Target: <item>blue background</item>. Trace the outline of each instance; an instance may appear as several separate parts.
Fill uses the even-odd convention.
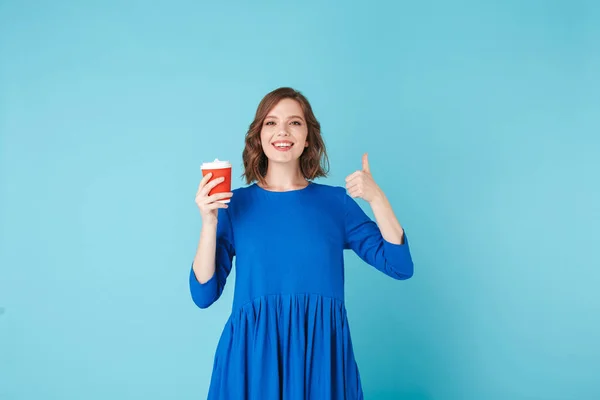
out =
[[[322,125],[332,164],[331,177],[320,182],[343,186],[345,176],[360,168],[362,152],[369,152],[373,176],[386,193],[410,237],[416,269],[413,280],[393,281],[348,254],[347,304],[355,348],[367,399],[600,399],[600,257],[598,253],[600,145],[600,7],[592,1],[461,1],[320,3],[163,1],[29,2],[0,0],[0,399],[198,399],[206,397],[215,346],[232,303],[232,280],[219,303],[204,311],[195,308],[189,296],[187,279],[201,228],[194,197],[201,176],[200,163],[216,158],[232,160],[238,187],[244,135],[262,95],[279,86],[293,86],[308,96]]]

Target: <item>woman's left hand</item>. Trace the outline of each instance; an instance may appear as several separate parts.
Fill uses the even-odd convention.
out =
[[[362,169],[353,173],[346,178],[346,187],[350,196],[353,198],[361,198],[370,203],[379,198],[383,197],[383,192],[375,182],[371,174],[368,159],[368,154],[365,153],[362,158]]]

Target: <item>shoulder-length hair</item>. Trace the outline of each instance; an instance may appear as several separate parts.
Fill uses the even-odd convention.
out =
[[[308,130],[307,141],[309,146],[304,149],[299,161],[301,172],[308,181],[320,177],[326,177],[329,171],[329,162],[324,142],[322,138],[320,124],[313,113],[312,108],[305,96],[295,89],[287,87],[281,87],[270,92],[259,103],[254,119],[250,125],[245,138],[245,147],[242,155],[244,170],[243,176],[248,184],[257,181],[263,184],[267,172],[268,160],[263,150],[261,142],[261,130],[267,115],[280,101],[287,98],[295,100],[299,103],[303,111]]]

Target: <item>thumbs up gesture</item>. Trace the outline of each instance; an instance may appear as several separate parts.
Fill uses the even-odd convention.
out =
[[[353,198],[361,198],[367,202],[371,203],[378,198],[383,196],[383,193],[372,177],[368,160],[368,154],[365,153],[362,158],[362,169],[350,174],[346,179],[346,187],[350,196]]]

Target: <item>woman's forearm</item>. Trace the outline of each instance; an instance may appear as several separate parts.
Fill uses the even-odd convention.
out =
[[[384,239],[393,244],[403,244],[404,240],[404,230],[396,217],[391,205],[384,193],[380,191],[370,204],[379,228]]]
[[[211,279],[215,272],[216,237],[217,229],[216,224],[205,225],[203,224],[198,245],[196,254],[193,263],[193,271],[199,283],[203,284]]]

